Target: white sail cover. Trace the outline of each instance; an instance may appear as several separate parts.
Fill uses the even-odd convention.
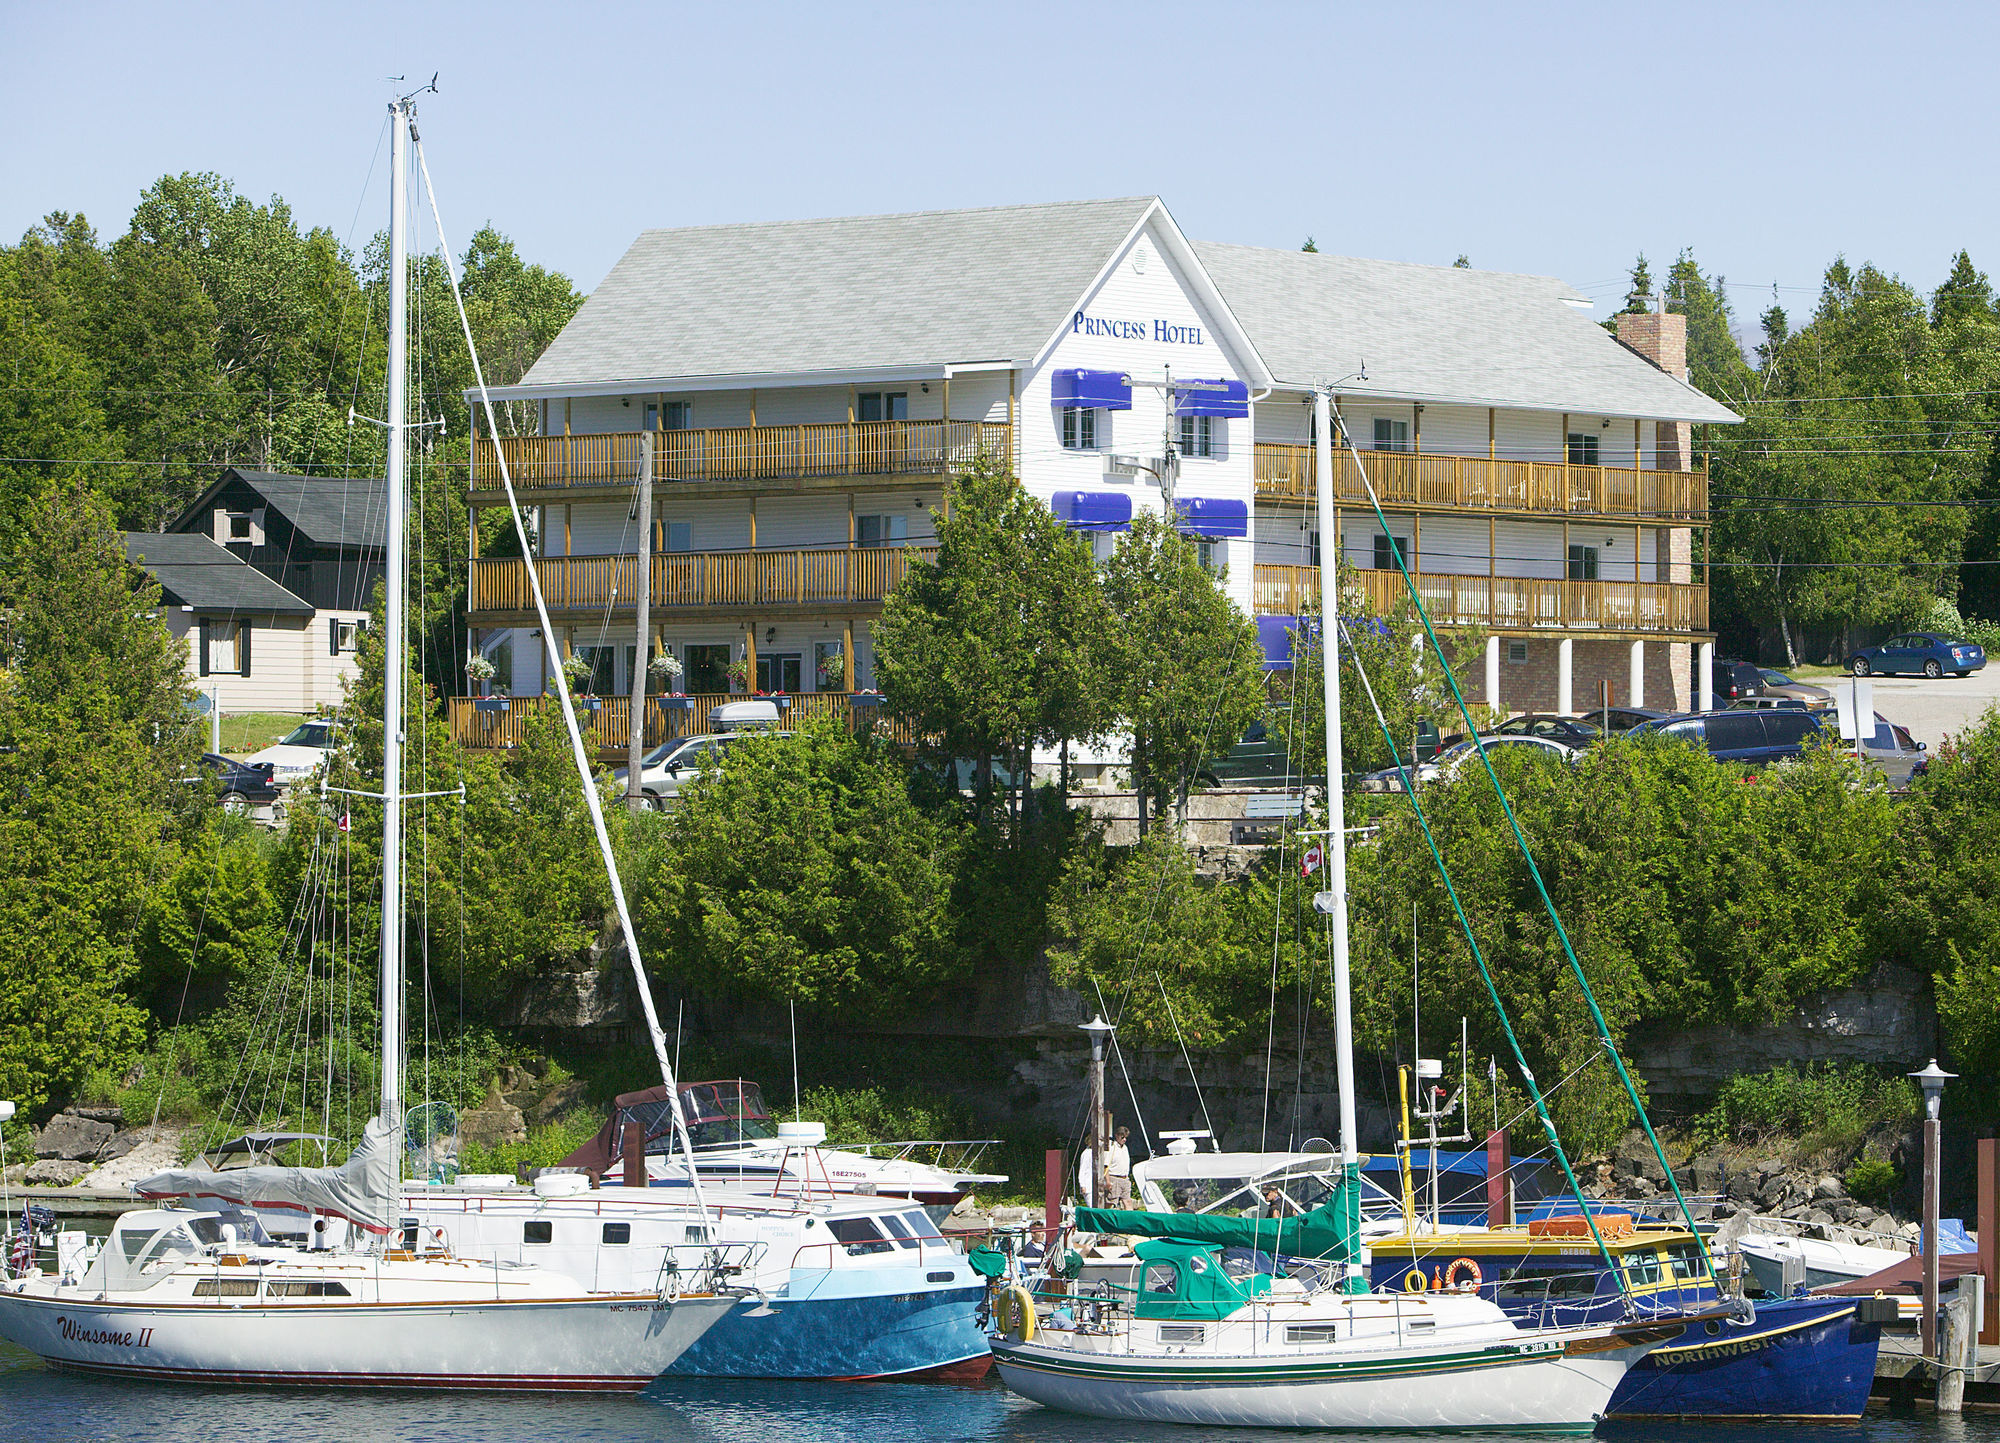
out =
[[[400,1166],[398,1133],[378,1117],[367,1122],[362,1140],[346,1162],[337,1167],[262,1166],[221,1171],[202,1169],[169,1169],[140,1180],[133,1185],[138,1196],[148,1199],[219,1199],[261,1209],[287,1209],[310,1215],[333,1215],[378,1236],[391,1232],[395,1224]]]

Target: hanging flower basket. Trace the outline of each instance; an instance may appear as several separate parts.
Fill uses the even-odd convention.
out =
[[[817,667],[817,678],[820,689],[827,690],[838,690],[845,681],[846,663],[844,652],[834,651],[824,655],[819,659]]]
[[[468,660],[465,667],[465,673],[470,680],[477,683],[489,682],[497,676],[498,668],[493,661],[482,655],[475,655]]]
[[[670,651],[664,651],[651,658],[647,668],[650,676],[658,683],[677,683],[684,673],[683,663]]]
[[[745,659],[739,658],[729,662],[725,668],[725,674],[733,690],[747,690],[751,673],[750,663]]]

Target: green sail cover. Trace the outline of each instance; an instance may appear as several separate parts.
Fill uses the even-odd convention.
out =
[[[1351,1170],[1331,1197],[1319,1207],[1301,1215],[1279,1219],[1078,1207],[1075,1226],[1084,1231],[1177,1239],[1227,1247],[1240,1247],[1298,1258],[1353,1264],[1360,1260],[1359,1236],[1360,1182]]]

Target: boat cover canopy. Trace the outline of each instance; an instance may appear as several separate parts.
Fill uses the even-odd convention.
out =
[[[1139,1287],[1133,1314],[1141,1320],[1216,1321],[1226,1318],[1257,1296],[1268,1293],[1272,1280],[1269,1273],[1253,1272],[1239,1278],[1230,1277],[1213,1247],[1174,1239],[1152,1238],[1137,1245],[1133,1251],[1140,1260]]]
[[[1075,1226],[1086,1231],[1171,1239],[1340,1263],[1359,1261],[1359,1186],[1336,1190],[1321,1206],[1299,1215],[1285,1218],[1233,1217],[1214,1214],[1170,1213],[1078,1207]]]
[[[136,1195],[148,1199],[216,1199],[259,1209],[287,1209],[310,1215],[336,1216],[375,1235],[386,1235],[396,1227],[401,1138],[396,1130],[378,1117],[367,1122],[363,1137],[346,1162],[336,1167],[261,1166],[227,1170],[168,1169],[134,1183]]]

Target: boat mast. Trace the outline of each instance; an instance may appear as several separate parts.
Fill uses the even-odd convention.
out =
[[[390,299],[386,413],[385,673],[384,678],[382,905],[380,946],[381,1074],[380,1114],[384,1122],[400,1132],[402,1124],[402,950],[401,761],[406,638],[404,634],[407,261],[406,194],[410,108],[406,97],[391,103],[390,239],[389,256]]]
[[[1344,1222],[1349,1208],[1354,1209],[1354,1236],[1348,1239],[1351,1259],[1358,1259],[1359,1158],[1352,1031],[1338,640],[1337,563],[1332,456],[1332,419],[1329,393],[1321,388],[1314,393],[1316,502],[1318,507],[1321,646],[1325,716],[1328,880],[1335,1024],[1334,1035],[1339,1105],[1339,1185],[1336,1192]],[[1358,1261],[1350,1260],[1342,1291],[1366,1290]]]

